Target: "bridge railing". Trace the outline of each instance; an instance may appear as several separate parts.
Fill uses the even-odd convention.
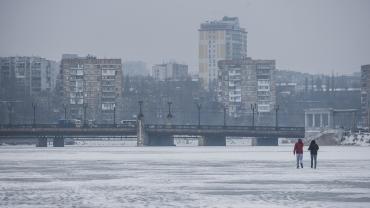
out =
[[[51,124],[34,124],[36,125],[30,124],[11,124],[13,125],[6,124],[2,124],[1,126],[0,124],[0,129],[19,129],[38,128],[66,128],[71,129],[90,128],[136,128],[136,125],[112,124],[101,124],[87,125],[73,126],[69,125]]]
[[[2,129],[6,129],[10,128],[13,129],[30,128],[61,128],[56,124],[35,124],[37,125],[29,124],[20,124],[4,125],[5,124],[1,125],[0,124],[0,128]]]
[[[199,125],[201,126],[195,125],[176,125],[156,124],[148,124],[144,126],[148,129],[192,129],[213,130],[218,130],[216,129],[223,130],[246,130],[267,131],[305,131],[304,127],[285,127],[265,126],[233,126],[213,125]]]
[[[212,125],[179,125],[157,124],[146,124],[144,128],[151,129],[184,129],[184,130],[188,129],[215,130],[246,130],[267,131],[305,131],[305,127],[284,127],[264,126],[234,126]],[[4,125],[0,125],[0,129],[6,129],[39,128],[67,128],[71,129],[88,128],[118,128],[135,129],[137,124],[131,124],[130,125],[124,124],[98,124],[83,126],[65,126],[58,124],[35,124],[37,125],[29,124],[20,124],[6,125],[2,124]]]

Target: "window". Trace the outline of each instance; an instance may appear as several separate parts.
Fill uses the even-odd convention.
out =
[[[113,110],[115,106],[115,103],[103,103],[102,106],[102,110]]]

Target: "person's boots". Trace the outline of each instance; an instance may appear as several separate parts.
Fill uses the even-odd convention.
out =
[[[301,163],[301,168],[303,168],[303,163]]]

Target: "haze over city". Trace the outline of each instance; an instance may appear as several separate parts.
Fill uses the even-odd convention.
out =
[[[370,208],[370,0],[126,0],[0,0],[0,207],[22,208],[59,207],[119,208],[124,207],[140,207],[285,208],[307,207],[311,208]]]
[[[8,1],[0,0],[0,56],[29,55],[35,55],[59,61],[63,53],[91,54],[101,57],[114,57],[126,60],[145,60],[149,65],[174,60],[189,65],[189,72],[198,73],[198,30],[202,22],[215,20],[223,16],[235,16],[239,17],[240,26],[246,29],[248,33],[248,56],[264,59],[276,59],[276,69],[286,69],[303,72],[331,74],[350,74],[357,71],[362,64],[370,62],[370,1],[364,0],[353,1],[347,0],[333,0],[323,1],[319,0],[307,1],[284,0],[280,1],[246,1],[242,0],[228,1],[209,0],[201,1],[174,1],[170,0],[148,1],[141,0],[135,1],[85,1],[81,0],[51,1],[36,0],[32,1]]]

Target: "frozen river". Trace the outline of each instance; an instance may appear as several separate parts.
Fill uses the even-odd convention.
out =
[[[0,207],[20,208],[63,207],[190,207],[298,207],[370,207],[370,147],[320,147],[318,169],[314,170],[309,167],[309,153],[304,154],[305,169],[296,169],[291,146],[267,147],[236,146],[220,147],[69,147],[59,148],[11,147],[0,147]]]

